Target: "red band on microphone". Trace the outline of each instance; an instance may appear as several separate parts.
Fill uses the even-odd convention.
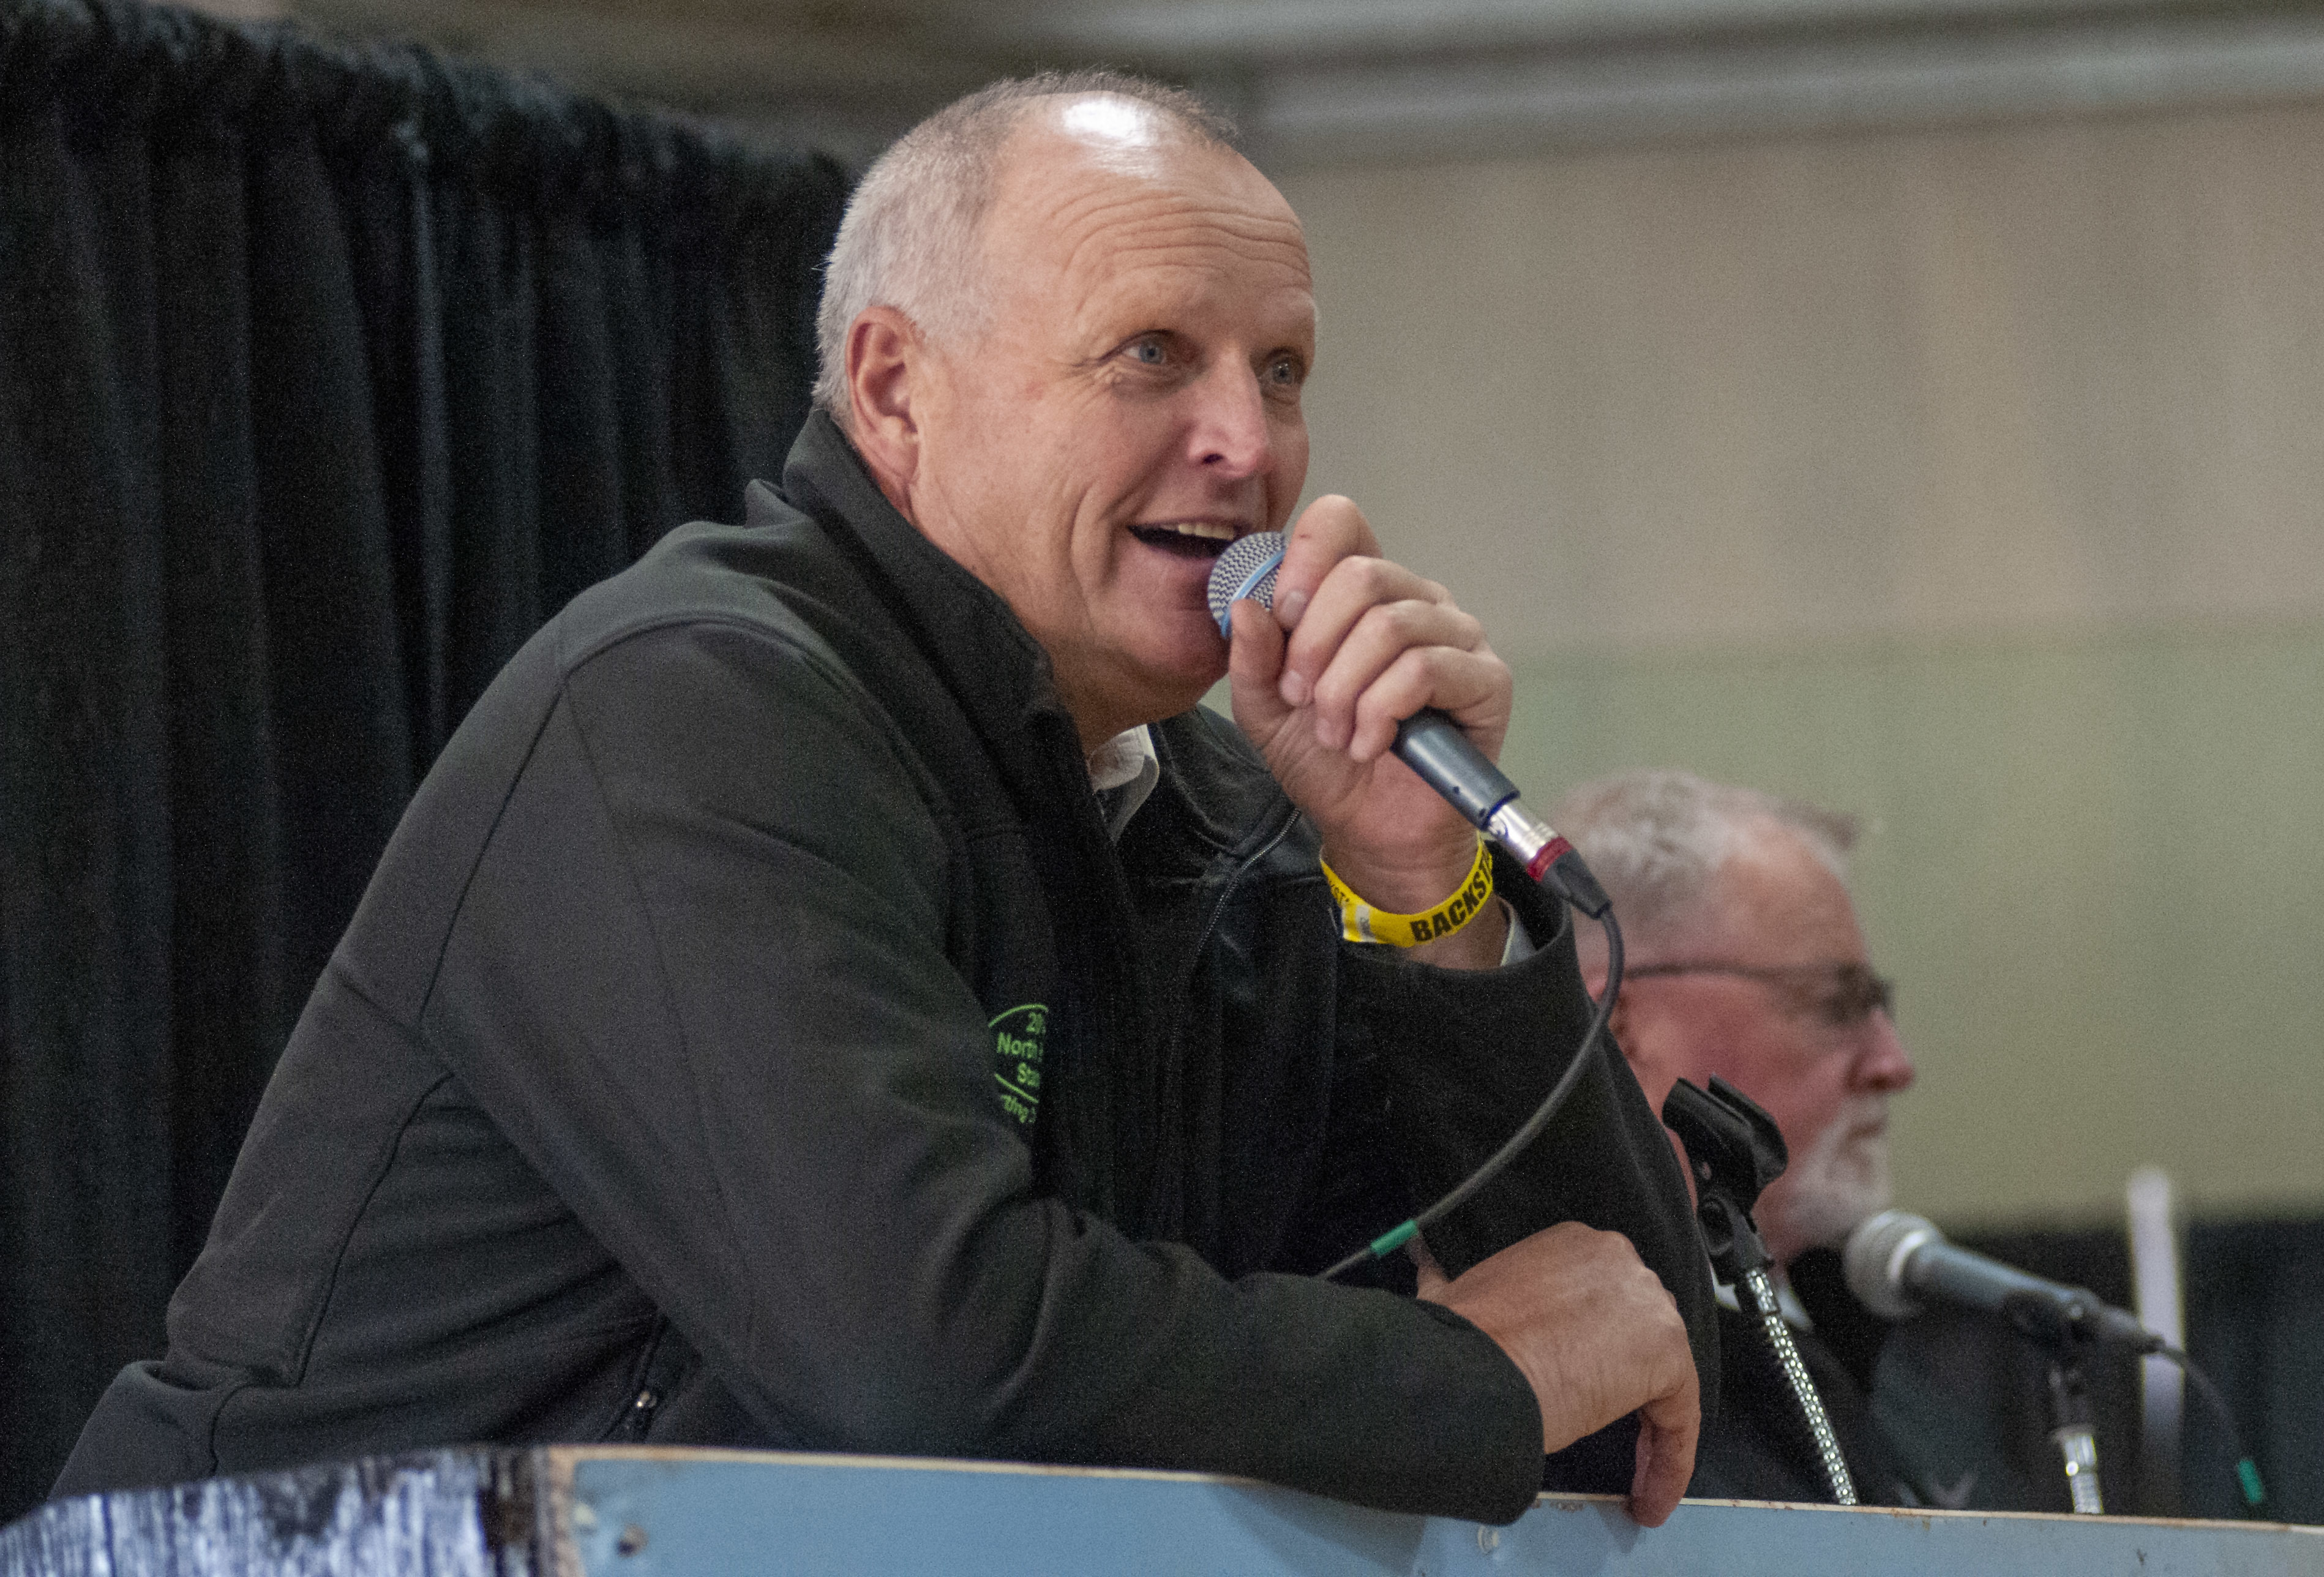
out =
[[[1528,862],[1526,868],[1528,876],[1536,882],[1540,882],[1547,870],[1563,855],[1572,851],[1572,844],[1562,835],[1553,835],[1552,839],[1541,848]]]

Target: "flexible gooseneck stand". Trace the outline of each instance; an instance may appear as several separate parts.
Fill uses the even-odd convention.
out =
[[[1825,1409],[1784,1320],[1770,1268],[1772,1260],[1749,1213],[1763,1190],[1787,1167],[1787,1149],[1773,1118],[1725,1080],[1713,1076],[1707,1093],[1683,1079],[1677,1081],[1664,1106],[1662,1119],[1684,1142],[1696,1184],[1698,1221],[1716,1273],[1747,1298],[1801,1409],[1835,1504],[1854,1507],[1858,1499]]]

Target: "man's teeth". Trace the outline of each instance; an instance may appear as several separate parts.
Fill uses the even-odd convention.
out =
[[[1213,540],[1231,541],[1238,533],[1232,525],[1203,521],[1173,521],[1162,523],[1157,529],[1168,530],[1176,534]]]

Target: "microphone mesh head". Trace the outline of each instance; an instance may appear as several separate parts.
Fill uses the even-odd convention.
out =
[[[1285,538],[1281,532],[1266,531],[1250,533],[1231,542],[1215,561],[1207,584],[1207,604],[1223,635],[1231,633],[1229,609],[1233,602],[1245,599],[1256,600],[1264,607],[1272,608],[1277,570],[1284,552]]]
[[[1889,1320],[1902,1319],[1918,1312],[1922,1304],[1904,1282],[1904,1261],[1910,1251],[1930,1242],[1942,1242],[1941,1233],[1926,1219],[1902,1210],[1892,1209],[1879,1213],[1858,1225],[1850,1234],[1843,1250],[1844,1277],[1850,1292],[1870,1311]]]

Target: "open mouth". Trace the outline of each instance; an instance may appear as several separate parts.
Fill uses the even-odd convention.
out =
[[[1130,533],[1141,543],[1184,558],[1201,559],[1215,559],[1239,533],[1234,527],[1220,522],[1198,521],[1130,527]]]

